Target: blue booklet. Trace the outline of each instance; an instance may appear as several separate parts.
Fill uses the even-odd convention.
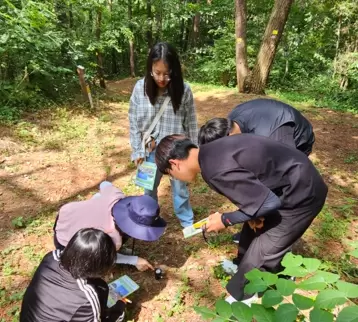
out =
[[[146,162],[144,162],[138,166],[136,174],[135,183],[136,185],[149,190],[153,190],[154,183],[156,175],[157,169],[157,167],[155,163],[144,161]]]
[[[107,302],[107,306],[108,308],[112,306],[117,302],[119,298],[124,298],[131,294],[140,288],[139,287],[131,278],[130,278],[126,275],[125,275],[121,277],[108,284],[109,288],[109,293]]]

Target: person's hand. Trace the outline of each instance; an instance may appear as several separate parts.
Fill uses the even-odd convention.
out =
[[[134,161],[135,166],[137,166],[141,164],[142,162],[143,164],[144,158],[139,158],[135,160]]]
[[[135,265],[138,270],[141,271],[145,271],[149,269],[154,270],[154,267],[145,259],[138,257],[138,261],[136,265]]]
[[[251,229],[253,229],[256,233],[256,229],[260,229],[264,226],[264,222],[265,218],[264,217],[261,217],[248,221],[248,223]]]
[[[226,228],[224,224],[222,222],[222,214],[218,212],[216,212],[208,217],[208,221],[206,225],[206,230],[207,232],[211,232],[212,231],[217,232]]]

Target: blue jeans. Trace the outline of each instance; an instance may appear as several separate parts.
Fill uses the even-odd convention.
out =
[[[174,211],[180,222],[183,227],[191,226],[194,222],[194,216],[192,208],[190,204],[189,197],[189,192],[186,183],[178,180],[171,180],[172,195]],[[158,200],[157,191],[159,185],[163,174],[158,171],[157,172],[155,180],[153,190],[145,190],[145,194],[150,196],[156,200]],[[155,150],[148,155],[146,161],[154,163],[155,161]]]

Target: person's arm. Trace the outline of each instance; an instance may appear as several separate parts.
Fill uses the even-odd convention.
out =
[[[211,185],[221,194],[225,196],[240,209],[240,212],[244,214],[248,220],[252,219],[256,216],[258,211],[270,194],[271,190],[260,182],[252,172],[243,168],[236,168],[234,169],[222,170],[216,174],[209,180]]]
[[[141,91],[141,86],[140,88],[138,81],[135,86],[130,99],[129,115],[130,131],[130,142],[132,149],[131,160],[133,161],[142,158],[144,158],[145,154],[142,147],[142,134],[138,127],[137,118],[137,111],[141,108],[140,103],[140,95],[144,95]]]
[[[140,271],[144,271],[148,269],[154,270],[154,267],[146,260],[142,258],[137,256],[125,255],[121,254],[117,254],[116,263],[119,264],[127,264],[135,266]]]
[[[186,111],[186,115],[184,121],[184,128],[187,134],[187,135],[194,144],[198,145],[198,127],[197,120],[196,111],[194,103],[193,94],[189,86],[190,85],[185,84],[186,88],[185,93],[184,91],[183,104],[184,110]]]
[[[222,218],[223,223],[226,227],[230,226],[247,221],[251,220],[258,217],[264,217],[268,215],[272,212],[280,208],[281,202],[279,198],[271,191],[267,197],[264,202],[255,214],[254,216],[250,216],[240,210],[235,211],[226,213],[223,213]]]
[[[97,322],[101,321],[101,317],[103,316],[103,311],[102,313],[103,308],[101,308],[99,301],[98,302],[94,294],[95,293],[88,293],[92,291],[89,291],[86,290],[86,296],[91,299],[92,303],[89,300],[81,306],[78,309],[74,314],[73,317],[76,321],[87,322]]]

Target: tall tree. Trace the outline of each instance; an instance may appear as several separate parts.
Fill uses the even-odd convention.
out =
[[[97,63],[97,72],[100,83],[101,88],[106,88],[106,86],[104,76],[103,57],[101,49],[99,46],[96,51]],[[97,8],[96,29],[96,38],[98,47],[100,42],[101,38],[101,34],[102,14],[102,9],[100,6]]]
[[[134,38],[132,24],[132,0],[128,0],[128,12],[129,28],[132,34],[129,40],[129,44],[130,66],[130,75],[131,77],[135,77],[135,69],[134,50]]]
[[[245,84],[246,78],[248,74],[247,51],[246,38],[246,14],[247,16],[246,0],[235,0],[235,24],[236,46],[236,62],[237,84],[238,90],[241,94],[245,89]]]
[[[277,47],[280,41],[288,16],[293,0],[275,0],[274,6],[262,40],[261,46],[248,84],[248,91],[257,94],[264,94],[265,89],[272,64],[276,53]]]
[[[193,21],[193,45],[196,46],[199,38],[200,22],[200,13],[197,9],[197,11],[195,14]],[[200,1],[201,0],[197,0],[198,9],[199,9]]]
[[[147,30],[146,34],[147,40],[148,48],[150,48],[153,46],[153,42],[152,23],[152,8],[151,1],[153,0],[147,0],[146,2],[147,20]]]

